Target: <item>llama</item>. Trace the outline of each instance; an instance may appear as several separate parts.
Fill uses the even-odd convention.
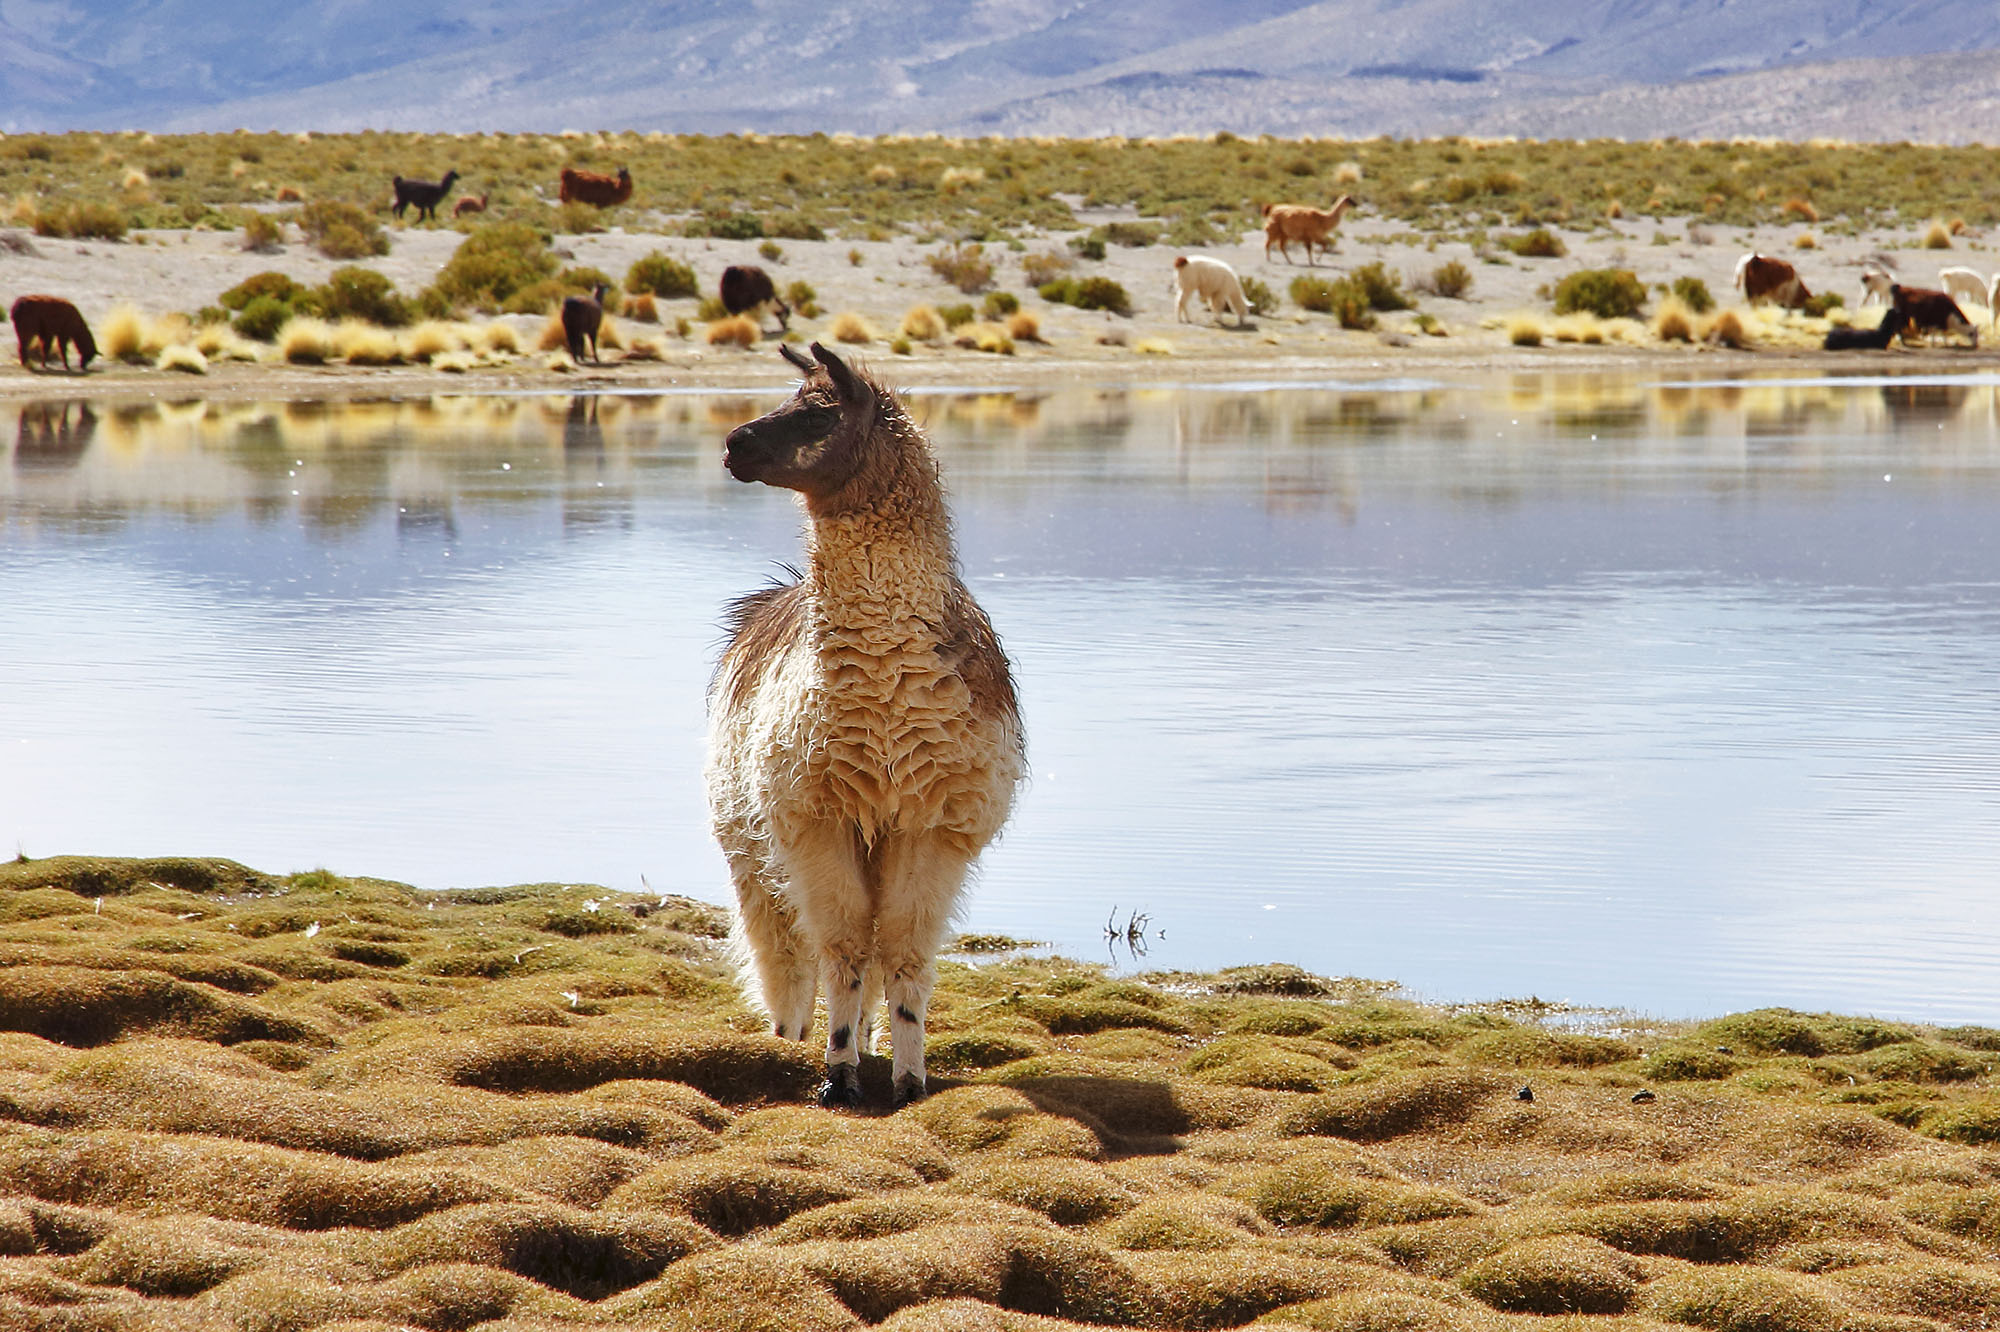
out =
[[[1864,294],[1860,303],[1863,307],[1871,303],[1887,304],[1890,300],[1890,289],[1894,283],[1894,278],[1887,272],[1874,268],[1864,269],[1861,279]]]
[[[1023,735],[1009,664],[987,618],[959,577],[945,498],[929,443],[892,392],[815,342],[810,359],[786,345],[780,351],[806,377],[795,395],[776,410],[729,432],[723,463],[733,477],[798,491],[807,517],[808,570],[736,601],[730,613],[730,638],[712,684],[707,786],[713,827],[730,867],[738,902],[734,934],[779,1038],[809,1040],[817,990],[825,987],[828,1028],[823,1106],[857,1106],[863,1019],[879,994],[891,1009],[893,1099],[899,1107],[925,1094],[924,1026],[938,950],[974,860],[1005,822],[1025,766]]]
[[[725,268],[719,283],[719,295],[725,309],[732,316],[754,311],[760,317],[763,306],[771,306],[778,320],[781,332],[788,330],[789,306],[779,298],[773,281],[765,270],[755,265],[732,265]]]
[[[602,207],[610,207],[625,203],[632,194],[633,182],[628,169],[620,166],[616,177],[565,167],[560,172],[559,200],[563,203],[580,202]]]
[[[434,221],[436,208],[448,194],[459,174],[455,170],[450,170],[438,182],[393,177],[394,202],[391,211],[399,220],[407,207],[416,207],[418,222],[428,218]]]
[[[574,295],[566,297],[561,306],[560,317],[568,350],[572,361],[583,362],[583,348],[588,342],[591,362],[600,364],[598,338],[603,318],[603,302],[609,289],[607,284],[596,284],[590,297]]]
[[[1938,275],[1938,290],[1942,290],[1963,308],[1969,304],[1983,305],[1992,310],[1989,281],[1975,270],[1960,266],[1940,268]]]
[[[1909,321],[1901,336],[1906,344],[1913,341],[1913,334],[1965,334],[1975,350],[1978,344],[1978,330],[1964,314],[1950,295],[1940,290],[1915,288],[1894,284],[1889,291],[1892,310],[1904,314]]]
[[[1331,238],[1342,217],[1354,205],[1351,196],[1341,195],[1330,209],[1322,210],[1305,205],[1264,204],[1261,211],[1265,219],[1265,258],[1268,263],[1270,247],[1277,244],[1287,263],[1291,263],[1288,246],[1291,241],[1302,241],[1305,245],[1309,265],[1314,264],[1313,255],[1315,243],[1330,253],[1333,247]]]
[[[59,354],[64,371],[69,371],[68,357],[69,347],[74,344],[79,353],[78,371],[86,371],[90,362],[99,352],[85,319],[69,300],[47,295],[23,295],[13,302],[8,316],[16,332],[20,364],[30,368],[29,351],[31,344],[39,344],[39,362],[45,370],[52,354]]]
[[[1798,275],[1795,268],[1788,262],[1751,252],[1739,259],[1733,274],[1733,285],[1743,291],[1747,302],[1752,305],[1769,299],[1786,308],[1805,309],[1813,297]]]
[[[1904,313],[1892,308],[1886,312],[1877,327],[1872,329],[1848,328],[1832,328],[1825,336],[1822,346],[1823,350],[1886,350],[1893,339],[1907,328],[1909,321]]]
[[[460,218],[472,214],[485,212],[490,198],[490,191],[479,196],[463,196],[454,204],[453,214],[454,218]]]
[[[1227,262],[1202,256],[1179,256],[1174,259],[1176,293],[1175,311],[1178,322],[1188,322],[1187,307],[1190,296],[1198,297],[1217,317],[1225,307],[1234,314],[1238,328],[1247,325],[1248,304],[1237,276]]]

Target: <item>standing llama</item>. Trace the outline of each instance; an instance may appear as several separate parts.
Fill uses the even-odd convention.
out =
[[[930,445],[892,392],[815,342],[810,360],[788,345],[780,351],[806,378],[784,406],[729,433],[723,462],[733,477],[798,491],[808,520],[806,573],[741,598],[730,610],[731,636],[712,685],[707,781],[713,828],[728,861],[738,900],[735,933],[780,1038],[809,1039],[817,991],[826,992],[828,1079],[818,1098],[826,1106],[858,1106],[863,1022],[879,994],[891,1009],[893,1100],[899,1107],[925,1094],[924,1026],[938,951],[973,862],[1004,824],[1025,768],[1023,735],[1008,662],[986,616],[959,577],[946,502]]]

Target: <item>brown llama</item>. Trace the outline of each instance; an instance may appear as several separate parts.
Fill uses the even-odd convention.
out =
[[[568,351],[572,361],[581,364],[584,359],[584,346],[588,343],[591,362],[600,364],[598,341],[604,314],[603,303],[609,288],[601,283],[595,286],[590,296],[570,295],[565,298],[560,309],[560,318]]]
[[[79,352],[79,370],[84,371],[99,352],[85,320],[73,304],[62,298],[46,295],[23,295],[13,303],[8,316],[16,332],[19,360],[24,367],[30,367],[29,353],[31,344],[38,344],[40,365],[46,369],[52,356],[59,354],[64,370],[69,370],[68,349],[73,344]]]
[[[1282,204],[1264,204],[1261,211],[1265,219],[1265,258],[1268,263],[1270,247],[1275,243],[1290,264],[1289,243],[1296,240],[1304,243],[1309,266],[1314,263],[1313,256],[1315,243],[1330,253],[1333,247],[1332,235],[1345,213],[1354,205],[1351,196],[1343,195],[1328,209],[1323,210],[1304,205]]]
[[[490,192],[477,196],[466,195],[459,198],[454,205],[453,216],[457,218],[486,211],[490,197]]]
[[[616,177],[565,167],[560,172],[559,200],[563,203],[580,202],[602,207],[609,207],[623,204],[632,196],[633,182],[628,169],[620,166]]]
[[[924,1027],[939,948],[976,857],[1004,825],[1025,766],[1023,735],[1009,664],[986,616],[959,577],[946,502],[931,447],[894,393],[815,342],[810,360],[788,345],[780,351],[806,377],[795,395],[775,411],[729,432],[723,462],[733,477],[798,491],[807,519],[807,572],[737,600],[730,613],[731,636],[712,685],[707,782],[713,827],[730,867],[737,898],[734,936],[779,1037],[809,1040],[817,991],[826,992],[828,1078],[818,1097],[824,1106],[858,1106],[863,1021],[879,994],[891,1010],[893,1102],[901,1106],[925,1094]]]

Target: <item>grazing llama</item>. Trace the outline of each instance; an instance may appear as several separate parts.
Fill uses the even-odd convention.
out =
[[[9,316],[17,337],[20,363],[29,368],[31,344],[38,352],[41,368],[46,369],[51,358],[59,354],[65,371],[69,370],[69,348],[75,345],[79,354],[79,370],[85,371],[99,351],[86,322],[74,304],[63,298],[36,294],[20,296],[12,305]]]
[[[1330,209],[1321,210],[1307,205],[1281,204],[1263,204],[1261,211],[1264,219],[1266,240],[1264,250],[1266,263],[1273,243],[1277,246],[1290,264],[1289,244],[1294,241],[1304,242],[1308,263],[1312,266],[1315,244],[1330,254],[1333,248],[1333,234],[1345,213],[1354,205],[1351,196],[1341,195]]]
[[[893,393],[815,342],[810,360],[788,345],[780,351],[806,378],[789,402],[728,434],[724,462],[732,477],[798,491],[807,517],[808,570],[736,601],[730,615],[731,636],[712,685],[707,782],[713,827],[729,864],[737,897],[735,933],[780,1038],[809,1039],[817,990],[826,992],[828,1079],[819,1096],[823,1106],[860,1104],[860,1040],[877,994],[890,1006],[894,1102],[900,1106],[925,1094],[924,1026],[938,951],[975,858],[1004,825],[1025,766],[1023,735],[1009,665],[987,618],[959,577],[946,503],[931,446]]]
[[[565,298],[560,309],[560,318],[570,359],[580,365],[583,361],[586,342],[592,363],[600,363],[598,340],[604,315],[603,304],[609,287],[601,283],[595,286],[590,296],[569,295]]]
[[[1203,302],[1218,319],[1224,308],[1233,313],[1238,327],[1246,326],[1248,317],[1248,304],[1237,275],[1226,262],[1203,256],[1179,256],[1174,259],[1175,279],[1175,314],[1178,322],[1188,322],[1188,307],[1191,297]]]

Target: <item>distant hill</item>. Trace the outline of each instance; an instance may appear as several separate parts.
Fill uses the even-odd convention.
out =
[[[614,1],[570,7],[502,0],[413,5],[374,0],[278,7],[241,0],[41,0],[0,7],[0,128],[298,129],[555,130],[566,128],[1059,134],[1281,133],[1330,135],[1512,133],[1544,137],[1761,135],[2000,142],[2000,7],[1983,0],[1590,0],[1559,6],[1515,0],[1020,0],[1004,4],[937,0]]]

